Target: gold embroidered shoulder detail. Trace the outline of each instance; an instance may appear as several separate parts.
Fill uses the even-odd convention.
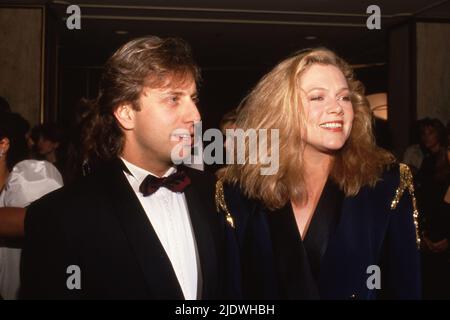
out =
[[[419,231],[418,218],[419,214],[416,201],[414,189],[413,178],[412,174],[409,167],[405,164],[401,163],[399,164],[400,174],[400,182],[398,187],[396,190],[394,198],[391,203],[391,210],[394,210],[397,206],[405,190],[407,190],[412,198],[413,212],[413,216],[416,234],[416,243],[419,249],[421,240],[420,238]]]
[[[216,209],[219,213],[221,209],[225,213],[225,217],[228,224],[233,228],[235,228],[234,221],[232,216],[226,204],[225,199],[222,179],[219,179],[216,183],[215,197]]]

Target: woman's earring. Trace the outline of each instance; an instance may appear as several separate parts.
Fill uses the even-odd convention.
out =
[[[4,153],[4,151],[2,150],[0,150],[0,159],[3,157]]]

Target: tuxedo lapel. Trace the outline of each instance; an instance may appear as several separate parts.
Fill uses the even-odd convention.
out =
[[[200,272],[202,283],[200,299],[209,299],[214,296],[212,284],[216,283],[217,271],[217,255],[214,238],[211,232],[211,227],[208,220],[208,215],[214,215],[215,211],[210,209],[203,204],[208,202],[207,199],[200,199],[202,194],[200,188],[202,185],[202,181],[197,181],[196,175],[189,174],[189,171],[186,171],[192,182],[185,190],[185,195],[193,229],[193,233],[195,238],[200,264],[198,267]]]
[[[123,172],[119,158],[108,165],[108,169],[104,171],[105,174],[103,178],[105,189],[108,191],[114,213],[118,219],[129,242],[132,249],[136,256],[149,287],[152,294],[154,294],[156,299],[184,299],[183,294],[170,260],[165,251],[144,210],[127,180]]]

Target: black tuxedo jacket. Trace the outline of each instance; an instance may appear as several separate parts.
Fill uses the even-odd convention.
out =
[[[185,299],[170,261],[132,188],[123,173],[121,161],[116,160],[109,163],[92,175],[82,179],[78,182],[49,194],[32,204],[27,210],[25,222],[25,240],[22,259],[22,280],[21,297],[25,299]],[[192,182],[186,189],[185,193],[199,257],[201,277],[200,299],[217,299],[224,298],[224,278],[222,273],[225,230],[227,226],[214,207],[214,177],[193,169],[185,168]],[[73,288],[77,274],[80,276],[81,289]],[[70,267],[79,267],[79,273]]]

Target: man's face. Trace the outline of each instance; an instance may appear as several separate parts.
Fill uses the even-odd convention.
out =
[[[127,134],[126,143],[133,148],[132,152],[147,163],[158,166],[165,165],[172,166],[171,153],[176,145],[182,144],[191,146],[193,142],[194,129],[193,127],[194,123],[200,121],[200,115],[196,105],[197,97],[196,85],[194,79],[175,85],[171,82],[162,88],[144,88],[139,101],[141,111],[134,111],[133,126],[132,130]],[[190,147],[183,150],[190,150]]]

